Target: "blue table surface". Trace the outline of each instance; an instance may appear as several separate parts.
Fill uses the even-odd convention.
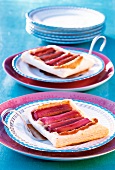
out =
[[[69,5],[90,8],[97,10],[103,13],[106,17],[106,28],[104,34],[107,39],[107,43],[102,53],[108,57],[112,62],[115,66],[115,18],[114,20],[115,12],[115,1],[113,0],[110,1],[108,0],[105,1],[101,0],[96,1],[92,0],[83,1],[85,0],[51,0],[38,0],[40,1],[32,0],[0,0],[0,104],[10,99],[20,96],[28,94],[37,92],[37,91],[27,88],[19,84],[3,71],[2,62],[8,57],[19,52],[32,48],[43,45],[47,45],[49,43],[44,42],[40,39],[28,34],[25,29],[25,13],[35,8],[40,7],[52,5]],[[22,155],[0,144],[0,170],[27,169],[52,169],[58,170],[59,169],[85,169],[83,170],[92,169],[92,170],[99,169],[115,169],[115,160],[114,162],[115,155],[115,151],[108,154],[98,157],[92,159],[76,161],[64,162],[47,161],[33,158]],[[109,81],[98,87],[88,91],[83,92],[85,93],[92,94],[98,96],[114,101],[115,101],[115,95],[114,91],[115,87],[115,75]],[[71,45],[70,46],[78,47],[82,48],[89,49],[90,45],[90,42],[86,43]],[[94,50],[99,52],[99,45],[98,43]]]

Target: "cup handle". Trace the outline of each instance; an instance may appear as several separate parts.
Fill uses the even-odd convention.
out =
[[[104,48],[106,44],[106,37],[104,36],[96,36],[92,41],[88,54],[91,55],[95,44],[98,40],[98,39],[102,38],[103,40],[103,42],[101,46],[100,47],[99,51],[103,51]]]
[[[9,109],[5,109],[1,114],[2,123],[8,128],[9,128],[8,124],[4,121],[5,114],[6,115],[11,112],[14,112],[19,115],[23,122],[26,127],[27,127],[26,121],[25,121],[19,111],[16,110],[11,108],[7,108]]]

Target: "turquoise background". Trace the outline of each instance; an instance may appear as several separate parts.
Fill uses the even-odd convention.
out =
[[[113,63],[115,66],[115,18],[114,20],[115,12],[115,0],[105,0],[107,1],[99,0],[98,1],[92,0],[49,0],[0,0],[0,103],[4,102],[8,100],[19,96],[36,92],[38,91],[32,90],[21,85],[16,82],[3,71],[2,64],[5,59],[10,56],[19,52],[32,48],[43,45],[49,44],[42,41],[42,40],[28,34],[25,29],[25,13],[35,8],[45,6],[54,5],[58,6],[59,5],[69,5],[81,7],[91,8],[99,11],[103,13],[106,17],[106,29],[104,33],[107,39],[107,43],[105,48],[104,48],[103,52]],[[15,152],[0,144],[0,170],[15,170],[13,169],[20,170],[18,169],[24,170],[26,169],[31,170],[35,169],[46,170],[44,169],[51,170],[68,169],[75,170],[73,169],[86,170],[99,170],[110,169],[115,170],[115,152],[109,153],[109,154],[94,158],[85,160],[75,161],[60,162],[46,161],[28,157]],[[115,75],[109,81],[102,85],[94,89],[82,93],[87,93],[103,97],[113,101],[115,101]],[[73,45],[69,45],[72,46],[89,49],[90,46],[90,42],[86,43]],[[101,41],[98,41],[96,46],[94,50],[98,52]]]

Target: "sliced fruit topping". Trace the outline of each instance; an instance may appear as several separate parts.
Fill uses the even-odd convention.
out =
[[[66,112],[62,114],[57,115],[48,117],[44,117],[40,118],[40,122],[41,121],[46,125],[57,122],[64,120],[63,121],[67,119],[73,118],[81,116],[79,112],[75,110],[71,110],[73,111]]]
[[[66,63],[70,61],[71,61],[79,56],[80,55],[75,55],[68,53],[69,54],[64,54],[60,56],[57,57],[57,58],[50,60],[46,61],[46,64],[53,66],[58,66]]]
[[[54,131],[60,133],[66,131],[70,131],[74,129],[76,129],[86,125],[86,124],[90,122],[91,121],[87,118],[84,118],[80,120],[70,124],[64,126],[58,127],[53,129]]]
[[[61,104],[54,106],[46,108],[33,110],[31,113],[34,120],[38,120],[39,118],[44,117],[56,115],[66,112],[73,110],[72,109],[72,107],[68,104],[62,104],[60,105]]]
[[[45,126],[46,130],[51,131],[49,132],[58,131],[56,130],[60,127],[61,128],[62,126],[62,128],[67,125],[71,126],[71,124],[76,122],[84,118],[80,116],[79,117],[68,119],[70,120],[63,120],[59,122],[53,123],[47,126]]]
[[[64,131],[59,133],[59,135],[68,135],[76,133],[80,130],[84,130],[97,123],[98,123],[98,119],[94,118],[93,120],[88,122],[88,123],[83,126],[79,127],[79,128],[68,131]]]
[[[67,57],[68,58],[63,59],[56,63],[55,62],[55,66],[60,66],[69,62],[73,60],[79,56],[76,55],[71,55]]]
[[[46,61],[51,61],[51,60],[60,56],[65,53],[62,51],[57,51],[54,53],[50,54],[41,56],[40,59],[43,59],[41,60],[45,61],[46,64],[48,62]]]
[[[52,47],[48,48],[45,47],[43,48],[38,49],[40,48],[36,49],[38,50],[32,51],[29,53],[32,55],[36,55],[34,56],[40,57],[44,55],[54,53],[56,50],[53,48]]]

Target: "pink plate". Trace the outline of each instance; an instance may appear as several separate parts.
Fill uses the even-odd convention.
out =
[[[23,76],[22,76],[15,71],[12,67],[12,61],[15,56],[19,54],[16,54],[7,58],[3,63],[3,67],[6,73],[12,77],[15,80],[19,83],[29,88],[41,91],[49,91],[53,90],[58,91],[64,90],[69,91],[83,91],[91,89],[96,87],[99,86],[107,81],[113,76],[114,72],[114,67],[112,63],[109,58],[104,55],[97,52],[94,52],[92,53],[99,57],[104,61],[105,67],[103,71],[97,75],[86,79],[85,80],[81,80],[72,82],[56,83],[52,83],[39,81],[30,79],[31,78],[27,78]],[[79,48],[69,47],[69,49],[82,51],[88,52],[88,50],[83,49]],[[21,51],[20,55],[22,53]]]
[[[0,120],[0,142],[5,146],[13,150],[22,154],[36,158],[50,160],[58,160],[62,161],[73,160],[78,160],[91,158],[103,155],[111,152],[115,150],[115,138],[113,139],[108,143],[98,148],[91,150],[79,152],[68,152],[64,153],[62,152],[52,152],[33,150],[34,149],[27,148],[17,143],[10,138],[7,134],[4,129],[4,126]],[[37,100],[52,99],[69,98],[78,100],[82,100],[87,102],[91,102],[109,110],[110,111],[114,114],[115,114],[115,103],[109,100],[96,96],[88,94],[77,92],[38,92],[40,93],[35,93],[18,97],[5,102],[0,105],[0,115],[2,111],[8,108],[12,108],[14,109],[19,106],[23,104]]]

